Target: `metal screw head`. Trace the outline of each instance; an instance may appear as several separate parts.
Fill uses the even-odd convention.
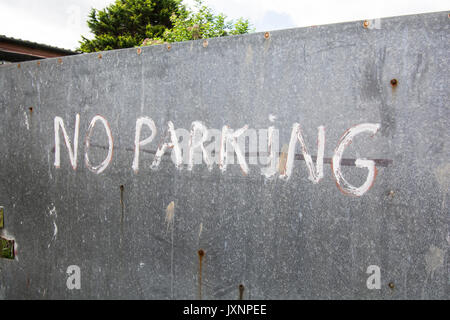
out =
[[[394,289],[395,287],[394,283],[392,282],[391,281],[388,285],[390,289]]]
[[[397,86],[398,83],[397,78],[396,80],[395,78],[391,80],[390,83],[393,87]]]
[[[369,21],[365,20],[363,23],[364,28],[367,28],[369,25],[370,24]]]
[[[270,37],[270,33],[269,32],[265,32],[264,37],[266,39],[268,39]]]

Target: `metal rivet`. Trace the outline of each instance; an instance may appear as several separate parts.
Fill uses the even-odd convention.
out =
[[[394,289],[395,287],[394,283],[392,282],[391,281],[388,285],[390,289]]]
[[[264,37],[266,39],[268,39],[270,37],[270,33],[269,32],[265,32]]]
[[[396,80],[395,78],[391,80],[390,83],[393,87],[397,86],[398,83],[397,78]]]
[[[137,54],[140,55],[141,53],[141,48],[137,48]]]
[[[205,40],[203,42],[203,46],[205,49],[208,45],[208,42],[209,41]]]
[[[369,25],[369,21],[365,20],[363,24],[364,28],[367,28]]]

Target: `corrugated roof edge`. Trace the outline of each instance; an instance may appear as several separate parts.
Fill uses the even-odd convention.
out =
[[[53,51],[63,53],[67,55],[72,55],[79,54],[76,52],[68,49],[60,48],[44,44],[34,42],[26,40],[18,39],[12,37],[8,37],[4,35],[0,35],[0,42],[1,40],[8,41],[14,43],[19,44],[33,48],[39,48]]]

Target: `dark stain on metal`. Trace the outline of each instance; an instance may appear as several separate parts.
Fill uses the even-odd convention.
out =
[[[33,111],[33,107],[29,107],[29,111],[31,115]]]
[[[393,282],[391,282],[388,284],[389,288],[393,290],[395,287],[395,286]]]
[[[270,33],[269,32],[265,32],[264,37],[266,39],[268,39],[270,37]]]
[[[239,287],[239,300],[243,300],[243,296],[245,288],[243,284],[240,284]]]
[[[199,249],[201,250],[198,250],[199,263],[199,267],[198,284],[198,295],[200,301],[202,298],[202,270],[203,258],[205,254],[204,250],[203,249]]]
[[[397,78],[396,80],[395,78],[391,80],[390,83],[393,88],[395,88],[398,84]]]
[[[369,24],[370,24],[369,21],[365,20],[363,23],[364,28],[368,28]]]
[[[14,245],[14,240],[10,240],[6,239],[0,237],[0,258],[10,259],[14,259],[15,258]]]

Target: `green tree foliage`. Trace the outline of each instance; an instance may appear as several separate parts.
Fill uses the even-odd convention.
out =
[[[225,15],[221,13],[217,15],[214,14],[211,8],[203,5],[202,0],[196,0],[196,10],[193,12],[187,10],[182,12],[172,14],[170,18],[173,25],[173,27],[164,31],[163,36],[154,38],[150,43],[165,41],[168,42],[174,42],[199,39],[204,38],[209,38],[220,37],[230,35],[244,34],[250,32],[250,24],[248,20],[241,18],[236,21],[227,21]]]
[[[79,50],[83,52],[92,52],[131,47],[139,45],[147,38],[155,38],[162,37],[165,31],[173,26],[171,18],[174,15],[185,15],[185,7],[181,4],[181,0],[116,0],[113,4],[101,10],[92,9],[89,16],[87,23],[91,31],[95,37],[91,40],[82,36]]]
[[[91,40],[82,36],[79,51],[86,52],[92,52],[145,45],[160,44],[166,42],[173,42],[225,36],[230,35],[242,34],[250,32],[250,24],[248,20],[241,18],[236,21],[226,20],[226,16],[222,14],[215,15],[211,9],[202,3],[202,0],[196,0],[196,11],[190,11],[182,4],[182,0],[116,0],[115,3],[101,10],[92,9],[87,23],[95,37]]]

